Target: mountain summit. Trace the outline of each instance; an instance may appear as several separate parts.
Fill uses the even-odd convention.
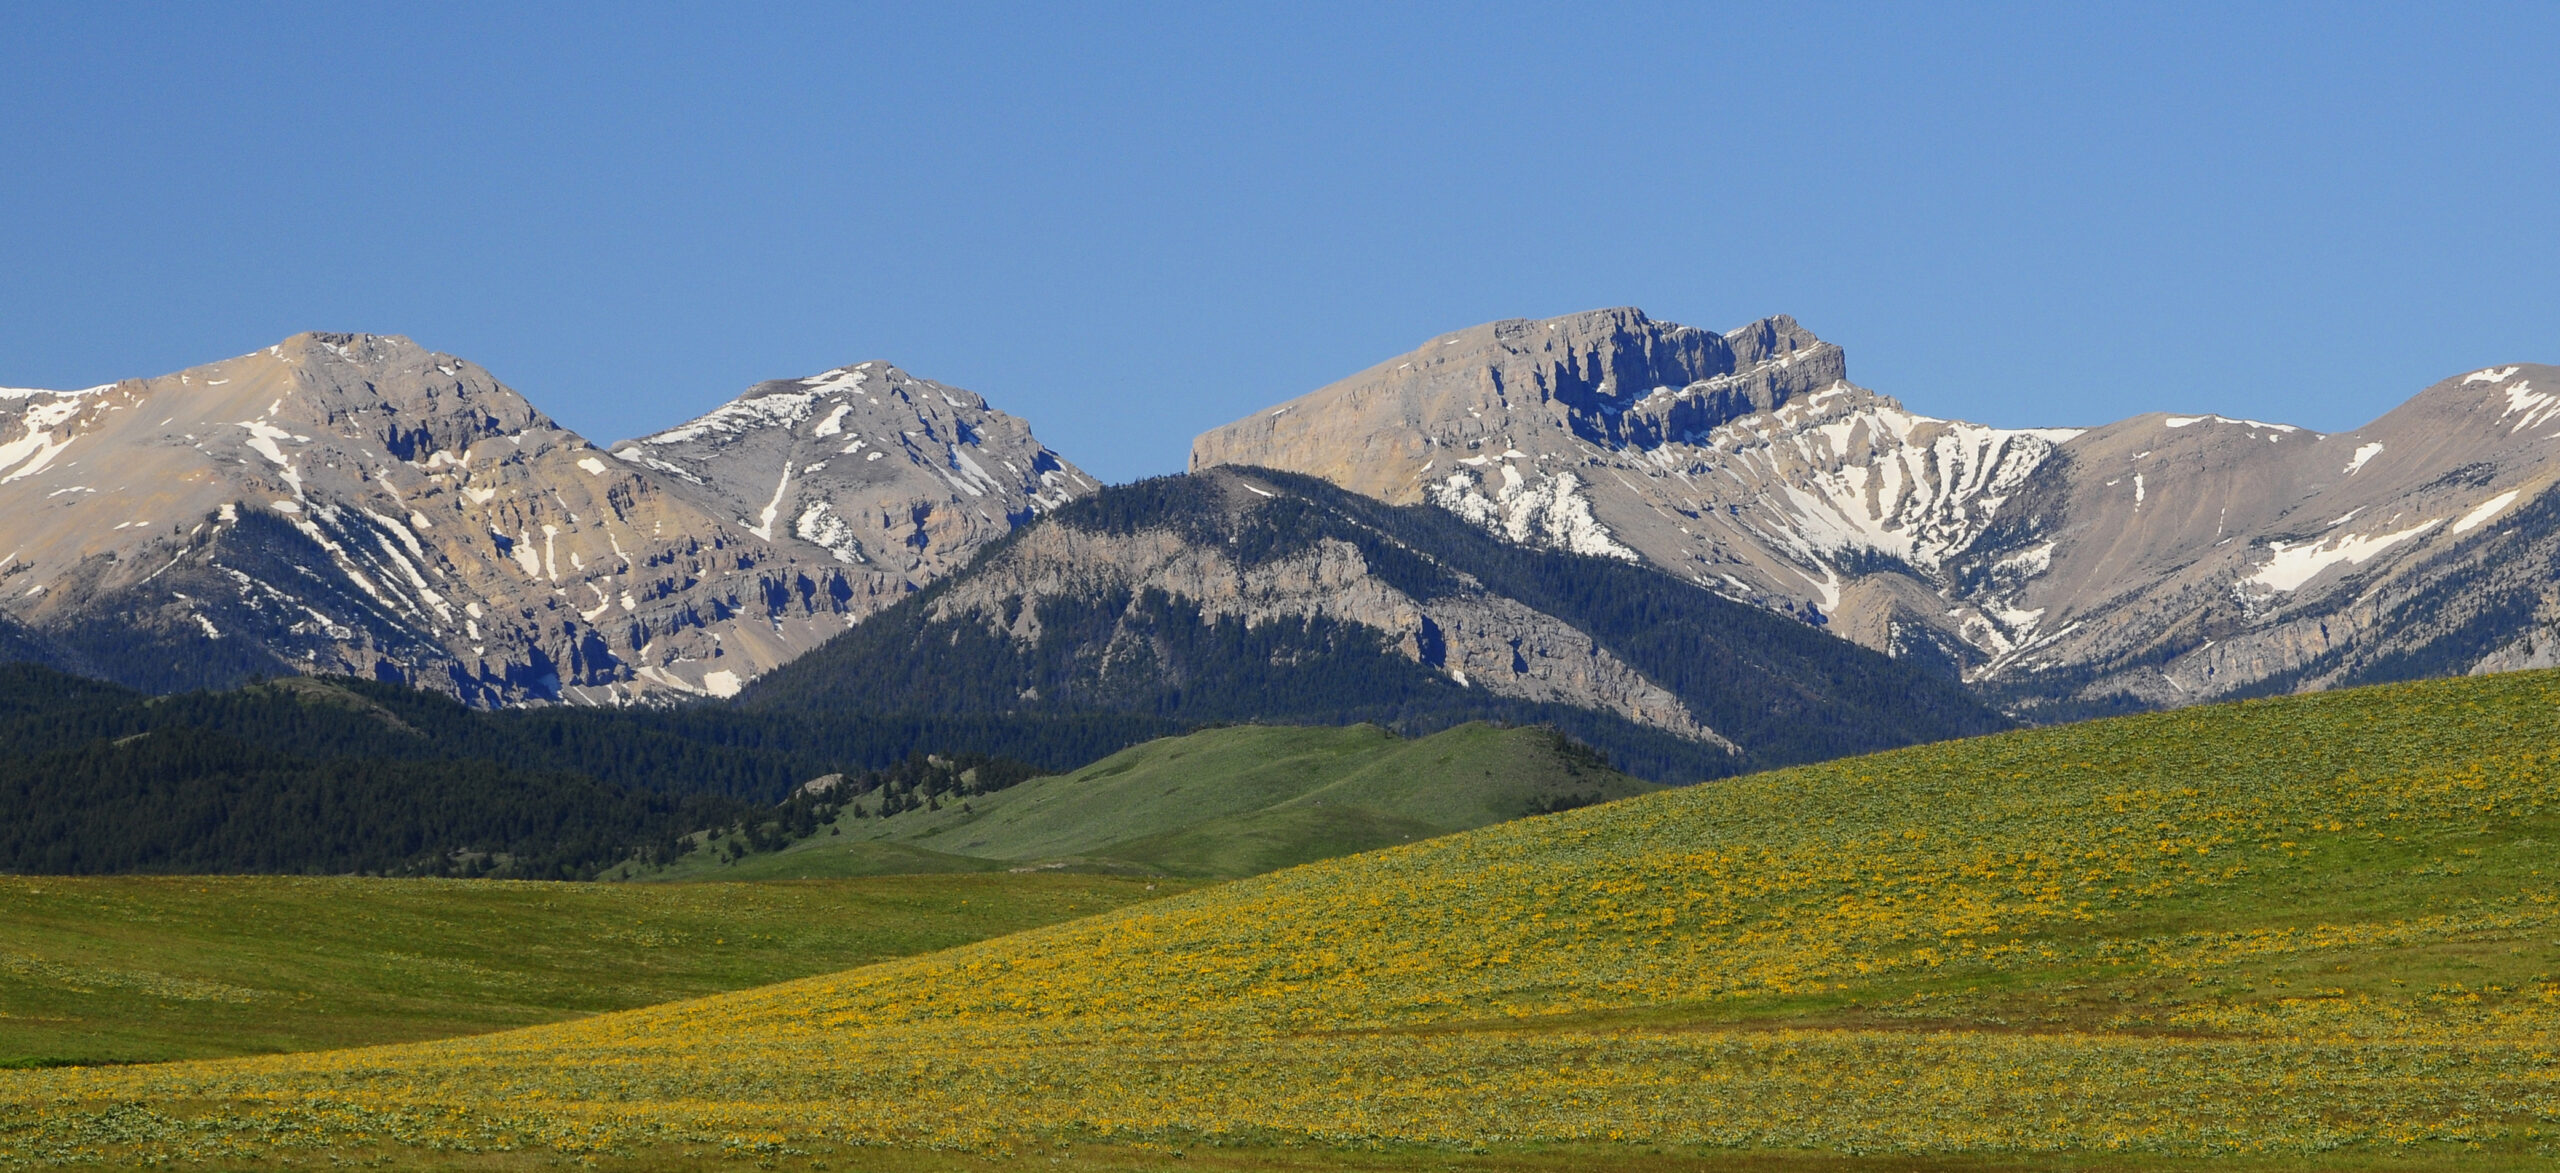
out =
[[[1475,455],[1508,436],[1527,436],[1613,448],[1657,446],[1667,440],[1693,438],[1738,416],[1773,409],[1806,392],[1846,378],[1841,353],[1785,317],[1771,318],[1725,335],[1652,320],[1638,309],[1617,307],[1544,321],[1506,320],[1443,336],[1405,355],[1273,409],[1205,433],[1194,441],[1189,467],[1195,471],[1224,463],[1256,463],[1305,471],[1392,503],[1411,504],[1432,496],[1439,480],[1489,462]],[[1538,460],[1570,460],[1561,450]]]
[[[397,679],[487,704],[729,693],[922,583],[1007,527],[1093,486],[978,397],[913,381],[880,363],[760,388],[684,427],[608,452],[556,424],[477,365],[393,336],[309,333],[227,362],[75,392],[0,391],[0,604],[58,659],[145,688],[219,686],[256,673],[334,672]],[[1013,477],[949,478],[951,468],[1006,468],[1009,461],[1031,470]],[[820,448],[849,469],[830,474],[800,456]],[[885,457],[853,454],[854,424]]]
[[[1023,421],[995,410],[975,393],[914,377],[888,363],[868,362],[806,378],[765,382],[711,412],[667,431],[614,446],[615,457],[678,478],[761,541],[784,535],[823,548],[840,564],[899,572],[914,586],[939,576],[984,542],[1099,486],[1038,442]]]
[[[1438,337],[1402,357],[1197,438],[1192,468],[1231,463],[1303,471],[1391,502],[1427,501],[1513,541],[1651,563],[1711,591],[1825,625],[1838,636],[1962,676],[2015,711],[2052,717],[2266,691],[2551,662],[2560,602],[2544,598],[2560,526],[2537,501],[2560,474],[2550,442],[2560,431],[2560,369],[2500,366],[2448,379],[2367,428],[2337,435],[2219,416],[2149,414],[2097,428],[1998,428],[1922,415],[1848,380],[1842,351],[1783,316],[1719,335],[1612,308],[1543,321],[1508,320]]]

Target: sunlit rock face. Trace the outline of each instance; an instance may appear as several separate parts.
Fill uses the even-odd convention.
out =
[[[2537,663],[2553,654],[2560,528],[2541,505],[2560,428],[2560,369],[2529,365],[2492,367],[2446,380],[2364,429],[2334,435],[2210,415],[2147,414],[2099,427],[2000,428],[1926,416],[1848,380],[1843,352],[1782,315],[1720,335],[1613,308],[1544,321],[1510,320],[1444,335],[1358,375],[1199,436],[1191,466],[1253,465],[1307,472],[1388,501],[1437,505],[1512,540],[1644,562],[1723,594],[1798,616],[1866,646],[1943,665],[2020,713],[2060,716],[2124,705],[2171,705],[2248,692]]]
[[[557,425],[479,366],[393,336],[302,334],[250,355],[166,376],[77,391],[0,390],[0,607],[58,658],[146,688],[218,686],[254,673],[335,672],[402,680],[483,703],[609,702],[728,693],[931,578],[989,538],[1091,484],[977,396],[914,381],[880,363],[760,388],[683,428],[608,451]],[[948,439],[904,445],[830,475],[818,450],[842,456],[855,426]],[[928,388],[937,400],[903,414],[871,403],[882,390],[916,400]],[[956,481],[944,473],[975,464],[984,474]],[[1004,478],[1007,460],[1033,471]]]
[[[757,386],[726,405],[673,429],[615,446],[615,458],[676,478],[759,541],[794,539],[823,549],[837,563],[922,584],[948,571],[984,542],[1099,486],[1034,439],[1026,422],[990,408],[977,394],[914,377],[888,364],[875,362]]]

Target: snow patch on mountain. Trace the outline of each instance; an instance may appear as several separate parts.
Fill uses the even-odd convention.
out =
[[[804,392],[776,392],[750,398],[736,399],[682,426],[643,438],[640,443],[656,446],[687,443],[713,434],[735,436],[767,428],[790,428],[808,418],[825,392],[812,390]]]
[[[2520,495],[2519,490],[2509,490],[2494,497],[2467,513],[2453,524],[2451,532],[2458,534],[2465,533],[2486,523],[2515,502]]]
[[[2245,583],[2274,593],[2293,592],[2333,565],[2361,565],[2394,546],[2444,525],[2443,519],[2431,519],[2416,526],[2391,533],[2372,535],[2344,535],[2315,542],[2269,541],[2268,547],[2272,555],[2268,563],[2241,580]]]
[[[1738,473],[1743,481],[1773,484],[1774,536],[1799,558],[1820,562],[1848,552],[1885,554],[1927,571],[1970,548],[1998,514],[1999,509],[2062,444],[2082,433],[2078,428],[2004,429],[1919,415],[1885,396],[1825,392],[1805,401],[1732,422],[1710,434],[1707,446],[1682,453],[1697,467]]]
[[[2214,413],[2196,416],[2168,416],[2163,421],[2164,426],[2173,429],[2183,428],[2201,423],[2206,424],[2219,424],[2243,427],[2253,430],[2263,430],[2286,434],[2300,433],[2304,430],[2296,426],[2221,416]]]
[[[2515,384],[2501,388],[2507,405],[2499,417],[2502,422],[2510,416],[2521,414],[2522,418],[2509,429],[2510,434],[2551,420],[2560,414],[2560,395],[2533,391],[2531,381],[2519,380]]]
[[[1502,483],[1487,494],[1483,480],[1473,471],[1460,469],[1429,488],[1431,502],[1476,525],[1523,544],[1543,545],[1587,555],[1641,561],[1637,552],[1619,543],[1592,513],[1578,476],[1566,470],[1531,481],[1509,463],[1500,465]]]
[[[855,537],[851,526],[841,516],[836,514],[831,503],[821,501],[810,503],[793,523],[793,534],[803,540],[827,549],[837,561],[852,564],[864,561],[859,541]]]

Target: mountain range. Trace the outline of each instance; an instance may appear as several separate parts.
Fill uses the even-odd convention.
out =
[[[1198,437],[1192,468],[1231,463],[1304,471],[1389,502],[1430,503],[1512,540],[1652,565],[1722,595],[1802,618],[1850,641],[1960,676],[2001,707],[2039,720],[2259,693],[2552,663],[2560,515],[2546,499],[2560,427],[2560,367],[2513,364],[2454,375],[2364,428],[2335,434],[2206,414],[2147,413],[2103,426],[2008,429],[1929,417],[1849,381],[1843,351],[1783,316],[1719,335],[1616,308],[1544,321],[1508,320],[1446,335],[1350,378]]]
[[[477,365],[388,335],[304,334],[228,362],[78,391],[0,390],[0,658],[34,660],[154,691],[216,687],[263,675],[340,674],[403,682],[489,706],[739,697],[1035,716],[1137,711],[1166,720],[1540,718],[1581,725],[1663,770],[1801,757],[1835,733],[1903,721],[1895,738],[1843,733],[1842,749],[1984,728],[1980,702],[2030,722],[2241,695],[2553,663],[2560,508],[2546,500],[2560,423],[2560,368],[2513,363],[2453,375],[2366,427],[2337,435],[2219,416],[2149,413],[2094,427],[2000,428],[1926,416],[1850,381],[1844,352],[1783,315],[1718,334],[1615,309],[1466,329],[1197,438],[1187,476],[1110,493],[982,397],[874,361],[762,384],[682,426],[602,446],[561,427]],[[1712,681],[1662,647],[1688,647],[1745,675]],[[986,677],[936,676],[966,644]],[[1858,679],[1897,691],[1881,708],[1856,695]],[[1840,661],[1821,646],[1885,654]],[[1250,649],[1258,669],[1219,668]]]
[[[1686,781],[1996,730],[2009,724],[1952,680],[1832,638],[1800,622],[1705,592],[1641,565],[1505,542],[1433,507],[1390,505],[1308,476],[1235,466],[1107,488],[988,545],[971,564],[748,687],[737,709],[850,721],[897,713],[925,723],[1001,713],[1021,737],[1055,722],[1073,726],[1134,714],[1182,727],[1234,722],[1337,725],[1371,721],[1412,735],[1479,720],[1551,725],[1604,752],[1623,770],[1653,781]]]
[[[955,566],[984,541],[1098,486],[976,395],[872,362],[759,386],[677,428],[605,448],[561,427],[477,365],[390,336],[302,334],[248,356],[164,376],[75,391],[0,390],[0,586],[11,621],[0,639],[35,657],[153,690],[219,686],[256,674],[333,673],[400,681],[492,705],[548,701],[606,703],[694,695],[725,696]]]

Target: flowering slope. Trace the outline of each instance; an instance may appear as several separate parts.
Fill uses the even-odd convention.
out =
[[[314,1056],[0,1076],[0,1151],[38,1160],[86,1154],[218,1158],[288,1146],[554,1147],[596,1152],[655,1143],[1001,1145],[1029,1136],[1075,1134],[1476,1144],[1542,1140],[1879,1151],[2321,1152],[2356,1146],[2471,1144],[2531,1155],[2560,1116],[2560,871],[2544,876],[2560,819],[2560,674],[2531,673],[2243,703],[1933,745],[1674,791],[1321,863],[957,949],[720,997],[481,1038]]]

